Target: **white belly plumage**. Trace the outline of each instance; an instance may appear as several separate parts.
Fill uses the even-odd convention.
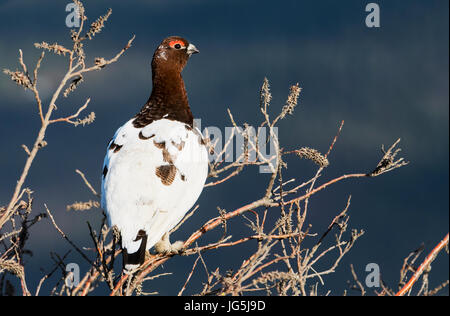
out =
[[[102,206],[106,212],[111,226],[115,225],[120,230],[122,238],[122,246],[130,253],[137,252],[142,241],[136,238],[139,231],[144,230],[148,236],[147,250],[156,244],[166,232],[170,231],[184,216],[194,204],[202,191],[208,172],[208,156],[207,151],[199,131],[177,121],[162,119],[153,122],[142,128],[135,128],[131,120],[118,129],[114,137],[109,144],[104,162],[104,168],[102,186]]]

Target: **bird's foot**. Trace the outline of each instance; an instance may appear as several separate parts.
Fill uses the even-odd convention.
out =
[[[170,242],[169,237],[169,233],[166,233],[159,242],[154,245],[155,249],[157,253],[160,253],[166,255],[182,254],[183,250],[183,246],[184,242],[182,241],[177,241],[172,244]]]
[[[132,276],[139,270],[141,266],[138,264],[127,264],[126,266],[125,264],[125,269],[123,269],[123,273],[127,275]]]

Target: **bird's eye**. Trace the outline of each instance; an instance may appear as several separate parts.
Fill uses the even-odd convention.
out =
[[[186,47],[183,45],[185,45],[182,41],[178,40],[173,40],[175,41],[171,41],[169,44],[170,47],[177,49],[177,50]]]

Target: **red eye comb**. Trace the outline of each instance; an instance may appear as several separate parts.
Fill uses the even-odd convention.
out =
[[[179,44],[184,47],[185,45],[185,43],[183,41],[179,40],[174,40],[170,42],[169,41],[169,46],[172,47],[173,47],[177,44]]]

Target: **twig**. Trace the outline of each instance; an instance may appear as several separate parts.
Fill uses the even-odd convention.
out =
[[[447,234],[430,253],[425,259],[419,267],[411,278],[404,286],[401,290],[397,292],[395,296],[403,296],[408,292],[409,292],[412,287],[414,284],[420,277],[424,272],[429,265],[433,262],[438,254],[444,247],[448,245],[449,241],[449,235],[447,232]]]
[[[357,275],[354,269],[353,264],[350,264],[351,272],[354,280],[359,288],[360,292],[361,292],[361,296],[365,296],[366,292],[363,285],[362,284],[358,279]]]
[[[200,258],[200,254],[195,261],[191,270],[181,290],[179,291],[178,296],[181,296],[184,291],[185,290],[187,285],[190,280],[190,279],[192,276],[198,261],[199,261],[201,257]]]
[[[100,197],[100,196],[87,179],[84,174],[84,173],[77,169],[74,171],[80,175],[85,184],[95,196]]]
[[[82,111],[87,107],[91,99],[89,97],[84,104],[84,105],[79,108],[76,113],[67,117],[55,119],[49,121],[50,124],[58,122],[64,122],[76,125],[76,122],[72,121],[72,119],[77,118]]]
[[[91,266],[95,266],[94,262],[93,262],[84,254],[82,250],[71,241],[63,231],[59,228],[54,219],[53,216],[48,208],[46,204],[44,204],[46,210],[53,225],[56,229],[67,242],[84,258]]]

